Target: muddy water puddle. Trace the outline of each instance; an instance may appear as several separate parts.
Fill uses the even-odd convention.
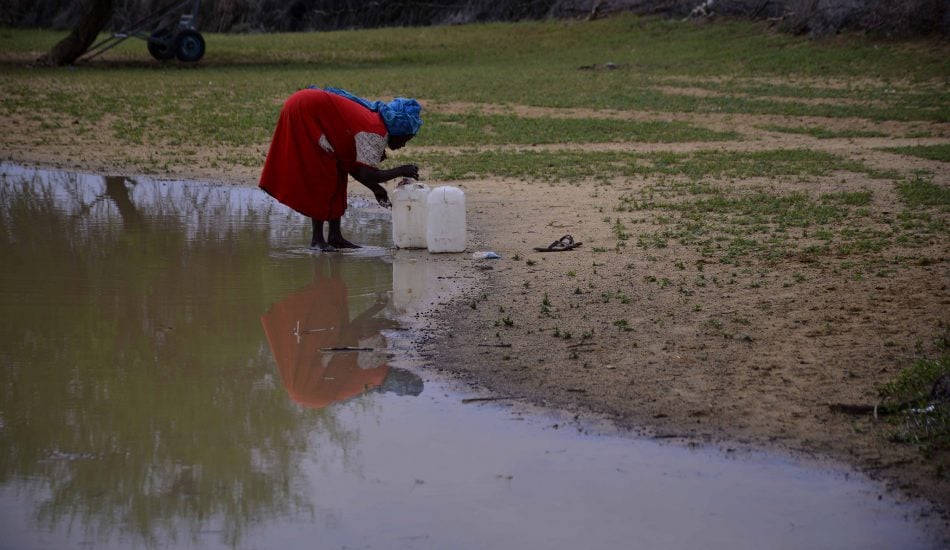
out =
[[[553,413],[535,414],[499,402],[463,404],[464,395],[413,362],[405,320],[450,291],[440,261],[423,252],[390,250],[389,215],[372,208],[352,208],[344,226],[347,237],[369,246],[353,253],[321,254],[307,250],[309,223],[254,189],[43,171],[1,165],[0,196],[0,548],[882,548],[926,548],[938,546],[917,505],[898,502],[880,486],[843,468],[819,467],[767,454],[730,454],[611,435],[592,435]]]

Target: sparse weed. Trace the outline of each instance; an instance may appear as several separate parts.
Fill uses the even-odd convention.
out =
[[[513,321],[510,316],[506,316],[494,322],[494,326],[498,327],[501,326],[508,327],[512,327],[516,324]]]
[[[892,148],[887,148],[883,150],[900,154],[914,156],[920,158],[945,162],[950,162],[950,144],[937,144],[939,145],[902,147]]]
[[[921,359],[902,371],[895,380],[880,387],[879,392],[883,407],[889,407],[897,412],[890,419],[893,429],[889,437],[893,441],[918,445],[925,456],[937,450],[950,448],[950,403],[945,399],[932,399],[932,391],[947,392],[946,386],[950,384],[945,379],[950,376],[950,356],[945,355],[937,359]],[[938,389],[938,379],[943,381],[943,389]]]
[[[918,172],[910,179],[897,185],[897,189],[901,198],[909,208],[939,207],[945,210],[950,209],[950,188],[938,185],[933,183],[932,179]]]

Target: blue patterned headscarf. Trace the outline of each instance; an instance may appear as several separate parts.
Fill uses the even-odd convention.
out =
[[[342,89],[327,86],[324,91],[340,95],[360,104],[374,112],[378,112],[383,120],[389,134],[393,136],[413,136],[417,134],[423,122],[421,118],[421,106],[416,99],[398,97],[389,102],[377,101],[371,102]],[[317,86],[310,86],[311,89]]]

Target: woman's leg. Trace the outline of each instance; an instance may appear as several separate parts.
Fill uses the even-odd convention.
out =
[[[334,247],[325,241],[323,233],[323,227],[324,221],[311,218],[312,224],[312,238],[310,244],[310,248],[317,248],[323,251],[335,251]],[[332,226],[332,220],[331,222],[331,228]]]
[[[347,240],[342,236],[341,229],[341,218],[337,218],[329,220],[329,228],[327,238],[327,240],[330,246],[338,248],[360,248],[362,247]]]

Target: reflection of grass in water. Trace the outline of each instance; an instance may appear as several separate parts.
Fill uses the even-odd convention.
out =
[[[287,398],[262,332],[260,318],[283,288],[305,284],[313,278],[310,262],[281,263],[270,260],[266,230],[251,223],[220,231],[198,231],[203,237],[191,238],[181,222],[183,213],[197,213],[211,227],[227,226],[227,199],[198,186],[154,200],[150,208],[114,193],[94,204],[92,214],[74,216],[63,212],[83,212],[84,179],[64,174],[50,184],[0,185],[0,219],[6,232],[18,238],[0,242],[0,257],[13,259],[3,272],[13,288],[26,279],[32,290],[49,298],[43,303],[6,303],[0,333],[5,358],[22,369],[0,368],[0,416],[11,420],[0,433],[0,480],[40,480],[50,492],[38,502],[34,517],[41,526],[81,525],[99,537],[94,543],[122,539],[134,540],[133,545],[158,545],[180,528],[196,533],[221,519],[222,541],[236,547],[255,523],[312,509],[313,503],[292,480],[299,477],[302,453],[350,453],[360,436],[328,410],[303,413]],[[392,284],[388,266],[360,279],[356,268],[346,275],[353,285]],[[329,445],[314,450],[307,436],[318,429]],[[52,452],[90,459],[49,461]],[[37,346],[35,334],[55,335]],[[233,288],[250,289],[235,300]],[[116,188],[127,189],[138,184],[127,180]]]
[[[935,401],[930,399],[932,389],[936,380],[942,376],[950,376],[950,354],[936,359],[922,359],[902,371],[895,380],[881,387],[879,391],[883,406],[899,407],[903,410],[891,417],[893,428],[890,438],[894,441],[919,445],[925,455],[930,455],[936,451],[950,449],[950,400],[945,396],[943,400]]]

